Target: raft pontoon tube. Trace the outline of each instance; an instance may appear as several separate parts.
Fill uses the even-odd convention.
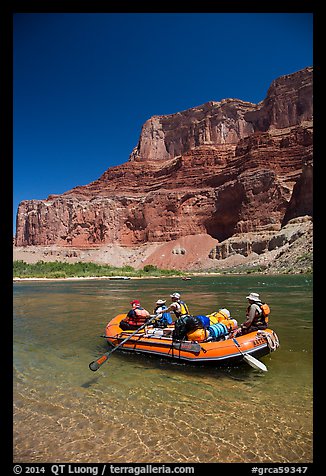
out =
[[[266,355],[276,350],[279,346],[279,339],[275,332],[271,329],[259,330],[243,335],[237,335],[237,341],[241,347],[237,347],[232,338],[232,331],[228,331],[226,325],[216,324],[213,325],[216,338],[209,337],[206,341],[198,342],[189,340],[173,341],[172,335],[174,324],[162,329],[150,325],[129,339],[121,346],[121,350],[132,352],[155,355],[170,358],[174,360],[190,362],[204,362],[229,363],[239,361],[243,356],[242,354],[252,355],[256,357]],[[126,317],[126,314],[119,314],[108,323],[105,330],[105,336],[109,344],[115,347],[130,335],[133,331],[123,331],[119,325],[120,321]]]

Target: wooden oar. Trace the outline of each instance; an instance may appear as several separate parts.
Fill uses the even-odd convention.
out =
[[[158,316],[152,315],[150,319],[145,323],[137,329],[110,351],[104,354],[103,356],[96,360],[90,363],[89,366],[90,370],[94,371],[98,370],[103,363],[107,361],[110,355],[119,348],[132,337],[145,327]]]
[[[233,340],[237,347],[239,351],[242,355],[245,361],[254,368],[262,371],[267,372],[268,369],[267,368],[262,362],[250,355],[245,354],[241,351],[239,342],[236,339],[236,338],[231,339]]]

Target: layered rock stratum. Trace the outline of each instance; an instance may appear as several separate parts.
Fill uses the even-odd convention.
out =
[[[270,251],[285,227],[292,223],[306,230],[308,225],[312,231],[313,201],[313,67],[308,67],[300,71],[278,78],[272,82],[265,99],[258,104],[230,98],[219,101],[210,101],[200,106],[170,115],[152,117],[143,125],[139,141],[126,163],[110,168],[97,180],[85,186],[79,186],[60,195],[50,195],[46,200],[30,200],[21,202],[18,209],[15,243],[16,249],[60,249],[64,253],[75,252],[79,257],[86,249],[93,253],[103,254],[110,249],[123,250],[122,264],[131,264],[133,254],[142,257],[134,265],[154,264],[164,268],[197,269],[214,267],[231,256],[259,255]],[[143,253],[135,250],[148,250]]]

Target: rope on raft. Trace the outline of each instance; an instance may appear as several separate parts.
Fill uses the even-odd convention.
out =
[[[279,341],[278,337],[274,331],[272,331],[272,335],[268,332],[266,332],[262,330],[258,330],[257,333],[258,334],[263,337],[266,338],[268,346],[270,350],[270,352],[275,351],[279,346]]]

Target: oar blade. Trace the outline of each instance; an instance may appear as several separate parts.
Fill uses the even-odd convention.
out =
[[[102,357],[97,360],[90,363],[89,366],[90,370],[94,371],[98,370],[103,363],[108,359],[108,357],[107,355],[103,355]]]
[[[233,338],[234,343],[235,343],[243,357],[246,362],[252,367],[258,370],[260,370],[266,372],[267,372],[268,369],[267,368],[262,362],[255,358],[251,355],[245,354],[241,351],[240,347],[240,343],[235,339],[237,338]]]
[[[268,370],[266,366],[260,361],[255,358],[251,355],[244,354],[243,357],[248,363],[250,365],[254,368],[262,371],[267,372]]]

